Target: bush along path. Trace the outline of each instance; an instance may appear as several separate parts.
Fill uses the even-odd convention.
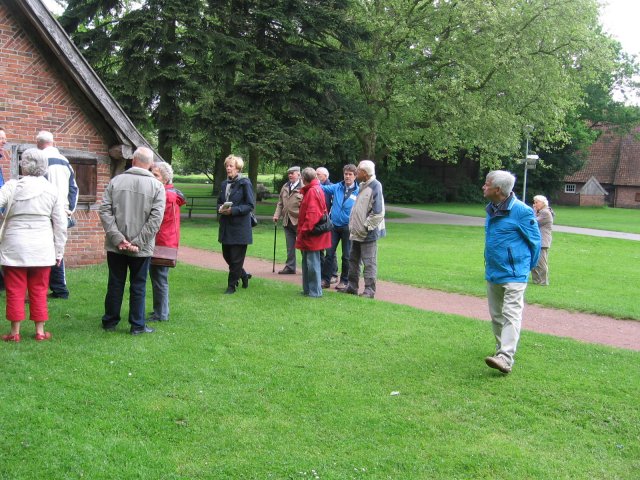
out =
[[[581,341],[612,346],[631,350],[640,351],[640,321],[621,320],[585,313],[573,312],[527,304],[524,312],[523,329],[541,333],[564,337],[568,337]],[[391,282],[377,281],[376,300],[362,299],[362,301],[383,301],[410,306],[416,308],[488,321],[490,320],[486,299],[397,284]],[[188,247],[180,247],[179,260],[191,265],[218,270],[227,270],[227,266],[221,254]],[[273,272],[272,262],[247,256],[244,268],[254,276],[271,280],[287,282],[302,286],[301,273],[295,275],[279,275]],[[343,295],[332,288],[323,291],[327,295]],[[284,266],[276,264],[276,272]],[[220,285],[221,293],[225,289]]]

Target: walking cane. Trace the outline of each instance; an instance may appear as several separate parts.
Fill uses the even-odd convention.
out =
[[[274,243],[273,258],[273,262],[272,273],[275,273],[275,268],[276,250],[277,230],[277,222],[274,222],[274,240],[273,245]]]

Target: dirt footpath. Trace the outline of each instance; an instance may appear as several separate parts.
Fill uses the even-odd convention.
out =
[[[563,337],[568,337],[585,342],[601,344],[632,350],[640,351],[640,321],[621,320],[589,314],[571,312],[534,305],[525,305],[523,329]],[[486,299],[396,284],[379,280],[375,301],[383,301],[411,306],[420,309],[457,315],[490,321]],[[180,247],[179,260],[192,265],[226,271],[228,267],[220,254],[187,247]],[[287,282],[301,285],[301,274],[293,275],[280,275],[272,272],[272,262],[248,257],[245,262],[245,269],[255,277]],[[325,294],[340,295],[332,289]],[[276,272],[284,266],[276,264]]]

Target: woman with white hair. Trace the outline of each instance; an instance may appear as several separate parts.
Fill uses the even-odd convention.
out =
[[[0,191],[0,208],[5,208],[5,219],[0,231],[0,262],[2,266],[6,285],[6,318],[11,324],[11,333],[2,336],[3,341],[16,342],[21,340],[20,329],[21,323],[25,318],[25,301],[28,290],[30,318],[35,324],[35,341],[49,340],[51,336],[50,332],[44,332],[44,324],[48,319],[47,296],[51,266],[60,264],[64,254],[64,249],[67,237],[67,217],[56,188],[44,176],[47,172],[48,160],[47,155],[38,149],[33,148],[25,151],[20,161],[22,179],[8,181]]]
[[[163,219],[155,240],[155,245],[169,247],[177,249],[179,245],[180,235],[180,207],[186,203],[184,195],[172,185],[174,171],[169,163],[163,162],[155,162],[151,170],[154,176],[164,185],[166,198],[165,209]],[[165,265],[155,265],[152,260],[149,269],[153,293],[153,311],[145,321],[167,321],[169,317],[169,286],[168,277],[170,267]]]
[[[541,236],[541,250],[539,259],[537,265],[532,271],[532,279],[534,284],[546,286],[549,285],[548,272],[548,251],[551,245],[552,237],[552,229],[554,218],[554,211],[549,207],[549,203],[546,197],[541,195],[536,195],[533,199],[533,205]]]

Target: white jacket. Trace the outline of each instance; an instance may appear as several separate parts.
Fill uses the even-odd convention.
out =
[[[64,249],[67,238],[67,218],[56,188],[43,177],[26,176],[18,180],[9,180],[0,190],[0,208],[8,208],[0,240],[0,265],[23,267],[52,266],[64,255]]]

